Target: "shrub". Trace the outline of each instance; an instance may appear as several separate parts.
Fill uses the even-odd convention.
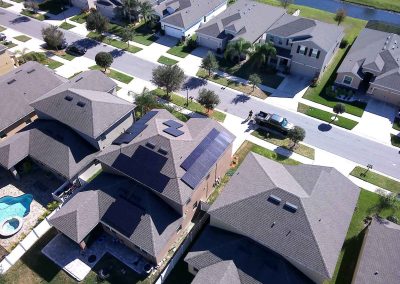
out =
[[[399,220],[396,216],[392,215],[388,217],[387,216],[387,220],[396,224],[400,224]]]
[[[342,39],[340,43],[340,46],[338,46],[342,49],[346,48],[348,44],[349,43],[347,39]]]

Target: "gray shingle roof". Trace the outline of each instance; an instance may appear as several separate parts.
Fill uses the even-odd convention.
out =
[[[371,83],[400,91],[399,75],[400,69],[400,35],[365,28],[359,35],[352,46],[339,68],[338,73],[350,72],[356,76],[361,78],[359,71],[364,68],[366,71],[370,70],[378,75]]]
[[[115,83],[99,71],[89,71],[78,75],[69,82],[64,84],[39,98],[31,104],[33,108],[69,126],[79,132],[93,138],[97,138],[111,126],[134,109],[134,105],[108,92],[115,87]]]
[[[173,201],[181,205],[185,203],[190,197],[193,191],[190,187],[181,180],[186,171],[180,166],[185,159],[206,136],[214,128],[221,132],[225,132],[228,136],[233,137],[227,130],[215,121],[211,119],[197,118],[192,118],[186,123],[181,122],[166,110],[153,110],[134,124],[134,128],[137,129],[139,134],[128,144],[124,144],[120,146],[112,146],[105,150],[98,158],[99,161],[113,168],[123,174],[151,188],[156,192]],[[174,137],[162,131],[168,127],[162,123],[168,120],[174,120],[180,122],[183,126],[178,129],[185,133],[178,137]],[[146,143],[150,143],[154,145],[154,149],[147,148]],[[165,155],[161,154],[158,149],[162,149],[167,152]]]
[[[6,128],[34,111],[32,107],[29,104],[44,94],[62,84],[67,80],[57,75],[50,69],[36,62],[32,62],[28,62],[0,77],[0,131]]]
[[[211,218],[223,223],[236,231],[283,256],[305,266],[325,278],[331,278],[352,217],[359,193],[359,189],[345,177],[333,168],[309,165],[287,166],[272,161],[257,154],[251,153],[245,159],[222,193],[209,210]],[[279,206],[269,201],[270,195],[278,196],[281,200]],[[291,212],[291,205],[297,206],[297,212]]]
[[[218,262],[202,269],[196,274],[196,276],[192,282],[192,284],[213,284],[211,283],[220,284],[241,284],[239,274],[237,268],[232,260]]]
[[[92,163],[99,151],[91,145],[69,128],[56,121],[36,120],[21,131],[13,136],[5,140],[0,143],[0,151],[4,154],[6,158],[0,160],[0,165],[8,169],[16,164],[28,155],[32,158],[40,162],[61,175],[68,179],[72,178],[83,170],[87,166]]]
[[[257,40],[272,24],[285,14],[285,10],[284,9],[267,5],[253,1],[247,0],[239,0],[213,19],[199,28],[196,32],[202,34],[218,38],[224,38],[229,35],[224,30],[236,31],[236,35],[234,39],[242,38],[248,41],[253,42]]]
[[[168,0],[155,7],[155,10],[159,12],[162,16],[164,10],[169,7],[175,8],[175,12],[165,17],[161,21],[167,24],[186,29],[190,28],[193,25],[201,20],[205,16],[212,12],[216,8],[226,2],[226,0]]]
[[[268,33],[273,35],[288,38],[290,38],[294,41],[312,42],[322,49],[327,51],[334,47],[337,40],[339,36],[343,33],[344,29],[343,27],[337,25],[325,23],[320,21],[285,14],[285,15],[278,20],[272,25],[268,31]]]
[[[228,278],[220,266],[223,262],[226,269],[230,269],[229,281],[232,283],[253,284],[260,283],[272,283],[289,284],[293,283],[300,284],[312,283],[308,278],[286,260],[282,257],[272,251],[267,249],[246,237],[208,225],[201,234],[185,258],[185,262],[199,270],[198,274],[200,278],[206,280],[202,283],[216,283],[211,281],[209,282],[205,279],[217,279],[222,277]],[[192,283],[198,283],[197,275]],[[220,270],[214,269],[219,266]],[[230,267],[226,267],[228,263]]]
[[[103,173],[97,177],[80,192],[75,195],[67,202],[62,207],[48,222],[54,226],[63,233],[75,241],[78,242],[82,241],[91,230],[100,222],[105,224],[124,235],[134,244],[153,256],[157,256],[166,245],[181,223],[182,219],[176,212],[158,197],[143,187],[133,181],[125,178]]]
[[[368,229],[364,238],[364,243],[359,258],[356,272],[352,283],[357,284],[379,284],[400,283],[400,241],[400,226],[383,219],[374,218]]]

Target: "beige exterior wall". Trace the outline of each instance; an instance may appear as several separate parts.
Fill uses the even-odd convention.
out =
[[[0,55],[0,76],[5,74],[12,70],[14,67],[14,61],[10,56],[7,50],[6,50],[1,54]]]
[[[400,106],[400,90],[398,91],[389,89],[381,86],[377,86],[372,83],[369,88],[367,92],[370,95],[374,98],[388,103]]]
[[[351,73],[338,73],[336,78],[335,83],[343,86],[355,89],[358,89],[359,86],[362,81],[360,78]],[[352,83],[349,85],[343,83],[345,76],[348,76],[353,78]]]

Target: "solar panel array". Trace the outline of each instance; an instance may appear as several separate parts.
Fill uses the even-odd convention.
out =
[[[214,128],[209,133],[202,141],[194,150],[183,162],[180,166],[187,172],[183,175],[182,179],[187,185],[194,189],[209,172],[211,168],[217,161],[231,143],[232,139],[227,133],[221,132]]]
[[[133,139],[139,135],[147,126],[148,125],[142,124],[134,124],[134,125],[130,127],[122,134],[113,141],[113,144],[117,145],[126,144],[130,143]]]
[[[164,131],[164,132],[173,136],[174,137],[178,137],[184,134],[185,133],[177,128],[180,128],[184,125],[176,121],[172,120],[168,120],[163,123],[165,125],[169,127],[162,130]]]

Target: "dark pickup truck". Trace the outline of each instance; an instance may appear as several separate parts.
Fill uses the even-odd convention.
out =
[[[284,134],[285,135],[287,135],[288,131],[294,128],[294,124],[291,123],[285,118],[276,114],[271,114],[264,112],[260,111],[259,113],[255,115],[255,122],[260,125],[263,126],[274,129]]]

